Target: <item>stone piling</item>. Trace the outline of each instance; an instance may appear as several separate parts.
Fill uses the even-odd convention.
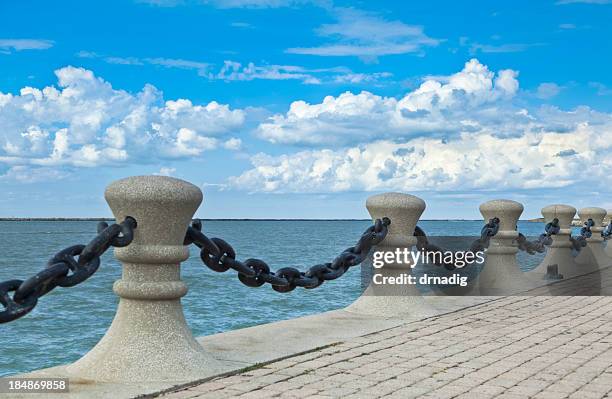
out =
[[[378,246],[374,247],[372,251],[389,251],[394,252],[397,248],[412,250],[417,242],[414,232],[416,225],[426,206],[425,202],[416,196],[400,193],[386,193],[372,196],[367,199],[366,206],[373,220],[385,217],[390,218],[391,222],[387,236]],[[363,294],[351,305],[345,309],[350,312],[387,317],[425,315],[432,313],[433,309],[427,304],[416,286],[407,284],[376,284],[372,281]],[[375,269],[373,273],[380,273],[384,277],[397,277],[403,274],[411,274],[412,266],[408,264],[387,263],[380,269]]]
[[[78,361],[66,368],[69,375],[77,381],[90,380],[94,381],[117,382],[185,381],[201,378],[203,370],[213,370],[216,363],[195,340],[185,320],[180,298],[187,293],[187,287],[180,277],[180,263],[189,257],[189,250],[183,243],[187,228],[195,211],[202,201],[202,193],[196,186],[176,178],[157,176],[139,176],[116,181],[107,188],[105,197],[117,220],[122,220],[127,216],[133,216],[138,223],[133,242],[127,247],[115,249],[115,255],[123,264],[122,278],[114,283],[113,290],[120,297],[116,315],[107,333],[93,349]]]
[[[591,218],[595,224],[591,228],[592,236],[586,239],[588,245],[581,250],[580,254],[576,257],[576,261],[580,266],[593,271],[610,266],[612,266],[612,257],[609,257],[605,252],[604,240],[601,234],[603,230],[603,221],[607,213],[605,209],[596,207],[581,208],[578,212],[581,221],[585,223]]]
[[[522,291],[527,289],[533,285],[520,269],[516,257],[519,250],[516,241],[518,236],[517,225],[518,220],[524,208],[521,203],[510,200],[499,199],[486,202],[480,205],[480,211],[486,223],[495,216],[501,220],[499,230],[495,236],[491,238],[489,247],[486,252],[486,260],[483,269],[478,277],[478,292],[482,295],[505,295]]]
[[[572,206],[560,204],[555,204],[543,208],[541,212],[547,224],[557,217],[559,224],[560,230],[558,234],[552,236],[552,243],[548,248],[544,259],[531,273],[534,277],[543,279],[547,272],[547,266],[557,264],[558,273],[562,275],[566,278],[578,275],[582,273],[575,261],[572,252],[572,245],[569,239],[573,230],[571,225],[577,210]]]

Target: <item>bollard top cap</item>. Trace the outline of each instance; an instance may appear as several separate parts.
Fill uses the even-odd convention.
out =
[[[197,186],[179,179],[163,176],[135,176],[116,181],[109,185],[105,192],[105,197],[117,220],[121,220],[127,216],[135,218],[138,224],[132,244],[124,248],[119,248],[114,252],[118,255],[125,254],[123,261],[130,254],[131,258],[143,258],[144,254],[153,253],[150,249],[139,251],[137,247],[141,245],[154,246],[177,246],[176,251],[183,252],[183,242],[188,225],[194,213],[202,201],[202,192]],[[175,251],[166,249],[159,250],[158,258],[164,258],[162,252]]]
[[[596,207],[587,207],[579,210],[578,214],[581,220],[585,221],[591,218],[596,224],[600,224],[606,216],[607,212],[604,208]]]
[[[544,217],[546,222],[550,222],[555,218],[559,219],[561,229],[562,228],[568,228],[573,220],[576,213],[576,209],[572,206],[561,204],[555,204],[544,207],[541,212]]]
[[[370,196],[366,202],[366,207],[373,219],[379,219],[387,216],[391,221],[388,233],[381,245],[390,246],[404,246],[409,245],[412,241],[416,242],[413,236],[416,225],[421,215],[426,207],[425,201],[418,197],[408,194],[393,192]]]
[[[487,223],[489,219],[496,217],[500,219],[500,230],[507,231],[512,231],[516,229],[517,222],[524,209],[523,205],[517,201],[504,199],[497,199],[488,201],[480,205],[479,210]]]
[[[522,212],[524,209],[523,205],[519,202],[513,200],[501,199],[492,200],[482,203],[479,208],[482,211],[486,211],[490,210],[493,211],[500,210],[515,211]]]
[[[105,197],[110,200],[115,198],[125,200],[129,199],[143,201],[181,202],[185,201],[189,202],[198,201],[198,203],[202,201],[202,192],[198,187],[186,181],[166,176],[146,175],[144,176],[134,176],[121,179],[110,184],[105,191]]]
[[[408,194],[396,192],[389,192],[370,196],[366,202],[366,206],[368,209],[373,208],[405,209],[411,209],[423,211],[426,207],[425,201],[418,197]]]

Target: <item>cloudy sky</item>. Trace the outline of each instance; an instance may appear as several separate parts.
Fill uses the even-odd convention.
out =
[[[0,216],[106,216],[110,213],[102,198],[104,187],[117,178],[141,174],[171,175],[199,185],[206,196],[198,216],[217,218],[365,218],[364,200],[370,195],[390,190],[416,194],[428,201],[427,218],[478,218],[478,203],[499,197],[522,201],[526,217],[538,216],[540,207],[553,203],[612,208],[612,25],[612,0],[481,2],[430,1],[426,2],[297,0],[151,0],[93,3],[91,2],[1,1],[0,7]]]

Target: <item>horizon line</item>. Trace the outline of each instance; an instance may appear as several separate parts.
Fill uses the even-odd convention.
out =
[[[363,218],[192,218],[192,220],[197,219],[203,221],[371,221],[371,219]],[[117,219],[110,217],[0,217],[0,221],[4,222],[21,221],[114,221]],[[443,219],[421,219],[418,221],[481,221],[484,219],[468,219],[464,218],[450,219],[447,218]],[[529,219],[519,219],[519,221],[540,221],[545,218],[531,218]]]

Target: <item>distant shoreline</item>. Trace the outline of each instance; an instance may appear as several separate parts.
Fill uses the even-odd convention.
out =
[[[102,222],[115,221],[114,218],[48,218],[40,217],[22,218],[0,217],[0,222],[28,222],[32,221],[39,222],[63,222],[86,221],[93,221]],[[201,218],[202,221],[368,221],[371,219],[310,219],[298,218],[294,219],[286,218],[280,218],[276,219],[270,218],[264,218],[260,219],[254,218],[221,218],[217,219],[205,218]],[[482,219],[423,219],[419,221],[449,221],[453,222],[470,221],[482,221]],[[539,218],[533,219],[519,220],[523,222],[543,222],[544,218]]]

